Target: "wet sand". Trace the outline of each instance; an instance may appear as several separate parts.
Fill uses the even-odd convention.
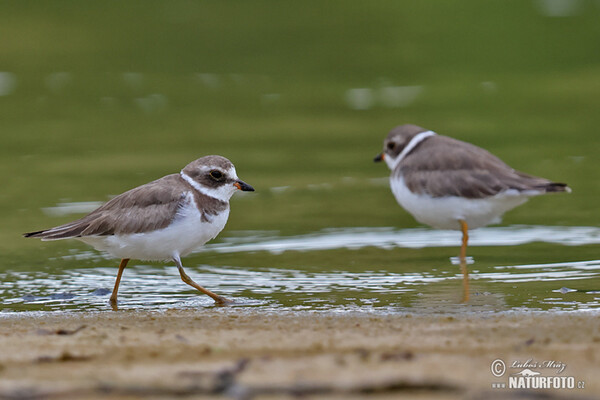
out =
[[[508,383],[508,376],[525,368],[509,368],[513,362],[553,362],[553,368],[528,367],[542,376],[573,376],[576,388],[583,381],[585,389],[546,389],[543,398],[597,398],[600,394],[600,321],[597,313],[490,313],[458,315],[403,315],[277,313],[235,308],[208,308],[210,309],[154,312],[128,311],[89,313],[0,314],[0,398],[20,399],[39,398],[231,398],[235,399],[288,398],[303,395],[320,399],[363,398],[368,394],[385,400],[399,397],[444,399],[465,398],[538,398],[539,391],[491,387],[495,383]],[[503,377],[495,378],[490,369],[492,361],[501,358],[509,367]],[[566,364],[563,372],[558,372],[559,363]]]

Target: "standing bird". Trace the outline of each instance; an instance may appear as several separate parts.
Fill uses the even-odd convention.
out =
[[[110,300],[112,306],[116,309],[118,288],[123,271],[131,258],[152,261],[174,261],[184,282],[212,298],[219,304],[225,304],[231,301],[200,286],[185,273],[180,259],[217,236],[225,226],[230,212],[229,200],[236,190],[254,191],[253,187],[240,180],[232,163],[224,157],[212,155],[200,158],[190,163],[177,174],[172,174],[130,190],[115,197],[86,216],[70,223],[49,229],[24,234],[25,237],[41,238],[42,240],[77,239],[111,255],[121,259],[115,284]]]
[[[412,215],[417,221],[439,229],[462,230],[462,244],[460,252],[460,260],[463,273],[464,301],[468,301],[468,272],[466,266],[466,251],[468,240],[468,230],[499,222],[504,213],[527,201],[529,197],[552,192],[571,192],[570,188],[564,183],[558,183],[516,171],[498,158],[480,147],[445,136],[438,135],[434,132],[415,125],[406,124],[396,127],[390,131],[384,142],[383,152],[375,157],[374,162],[385,161],[391,171],[390,180],[391,189],[399,204]]]

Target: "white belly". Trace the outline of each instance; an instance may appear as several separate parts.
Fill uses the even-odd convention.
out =
[[[171,260],[175,255],[183,257],[215,237],[221,232],[227,221],[229,213],[229,208],[214,216],[209,216],[210,222],[203,222],[201,216],[196,207],[191,205],[180,212],[180,218],[166,228],[151,232],[122,235],[102,236],[91,236],[78,239],[92,246],[100,251],[104,251],[117,258],[129,258],[141,260]]]
[[[524,194],[514,190],[509,190],[490,197],[479,199],[470,199],[454,196],[434,198],[426,195],[412,193],[406,186],[402,178],[390,178],[391,189],[399,204],[413,216],[417,221],[439,229],[447,229],[460,230],[460,219],[465,220],[470,228],[477,228],[493,223],[499,223],[503,214],[507,211],[527,201],[528,197],[539,193],[528,192]]]

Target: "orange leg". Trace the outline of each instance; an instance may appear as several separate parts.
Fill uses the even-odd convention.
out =
[[[120,263],[116,280],[112,294],[110,298],[110,302],[113,309],[113,310],[117,310],[116,304],[117,306],[117,298],[118,290],[122,275],[125,268],[127,264],[130,259],[126,258],[123,258]]]
[[[179,271],[182,281],[200,291],[200,292],[209,296],[214,300],[216,304],[220,305],[224,305],[233,303],[233,301],[219,295],[218,295],[211,291],[199,285],[188,276],[185,272],[181,263],[179,257],[172,258],[175,262]]]
[[[468,232],[468,224],[463,220],[459,220],[461,227],[462,235],[462,244],[460,252],[460,262],[461,270],[463,274],[463,302],[467,302],[469,299],[469,278],[466,260],[466,251],[469,237]]]

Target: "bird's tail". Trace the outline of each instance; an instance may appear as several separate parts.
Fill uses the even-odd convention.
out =
[[[563,183],[560,183],[552,182],[547,184],[544,188],[546,193],[557,192],[564,192],[571,193],[572,191],[570,187],[569,188],[567,184]]]
[[[49,229],[25,233],[22,235],[27,238],[31,237],[34,238],[40,238],[43,240],[56,240],[77,237],[79,237],[81,233],[86,226],[85,224],[82,224],[80,220],[67,224],[63,225]]]

